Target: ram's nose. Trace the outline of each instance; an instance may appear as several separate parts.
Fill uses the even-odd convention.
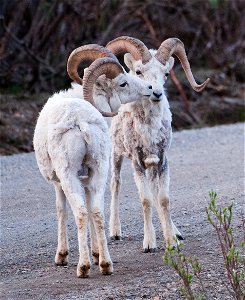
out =
[[[162,95],[162,93],[160,92],[153,92],[153,94],[158,100]]]
[[[156,102],[161,101],[162,97],[162,92],[159,90],[154,90],[152,94],[151,100]]]

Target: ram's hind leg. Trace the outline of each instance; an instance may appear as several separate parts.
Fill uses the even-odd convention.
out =
[[[184,237],[183,236],[176,226],[173,222],[172,220],[172,224],[175,234],[175,235],[178,241],[179,240],[184,240]]]
[[[57,182],[53,181],[54,187],[55,187],[56,199],[56,205],[58,224],[58,244],[56,253],[55,260],[56,265],[67,265],[68,261],[68,249],[67,228],[67,215],[66,198],[64,193],[59,182]]]
[[[77,277],[88,277],[90,270],[90,261],[87,236],[88,224],[88,213],[86,205],[85,192],[78,175],[81,168],[81,162],[83,161],[86,150],[86,144],[82,134],[78,127],[73,128],[64,132],[61,135],[57,134],[59,126],[54,126],[54,131],[50,131],[49,136],[52,141],[49,151],[53,166],[67,200],[71,207],[77,227],[79,251],[79,259],[77,267]]]
[[[88,218],[88,211],[85,202],[85,194],[84,189],[81,185],[77,175],[72,176],[71,174],[67,174],[64,177],[60,175],[61,184],[71,208],[74,215],[78,231],[79,256],[79,261],[77,267],[77,277],[88,277],[90,270],[90,262],[88,245],[87,240]]]
[[[137,162],[133,162],[134,170],[134,174],[135,180],[140,196],[144,217],[144,235],[143,248],[144,252],[155,252],[156,248],[156,237],[155,232],[152,221],[152,217],[153,199],[152,195],[149,189],[148,183],[146,178],[145,173],[141,166],[139,166]]]
[[[122,236],[121,229],[121,227],[119,215],[119,195],[121,182],[121,178],[120,174],[123,158],[123,157],[118,155],[114,153],[112,153],[111,164],[111,195],[110,216],[110,221],[109,225],[110,231],[110,235],[111,239],[120,240]]]

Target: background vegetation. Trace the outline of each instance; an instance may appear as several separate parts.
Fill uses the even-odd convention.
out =
[[[90,43],[96,43],[104,45],[110,40],[121,35],[131,35],[144,41],[147,46],[157,48],[164,39],[174,36],[178,37],[185,42],[192,65],[223,70],[225,76],[230,76],[232,80],[244,81],[245,71],[242,61],[244,53],[244,30],[245,26],[244,19],[245,10],[244,1],[214,0],[120,0],[87,1],[57,0],[52,1],[28,0],[23,1],[15,0],[3,0],[3,14],[2,25],[0,29],[1,41],[1,54],[2,64],[0,72],[1,86],[13,89],[18,87],[27,88],[31,91],[54,90],[63,86],[66,78],[66,60],[71,51],[79,45]]]
[[[179,64],[176,60],[175,70],[187,99],[188,105],[183,106],[183,97],[178,92],[175,86],[169,81],[168,88],[171,107],[174,114],[174,128],[182,128],[237,121],[241,121],[244,117],[244,108],[243,104],[245,67],[243,62],[244,56],[245,36],[245,6],[243,0],[99,0],[92,1],[74,0],[2,0],[0,4],[0,88],[2,104],[0,126],[6,126],[7,121],[5,117],[8,113],[12,114],[25,108],[20,114],[25,114],[31,105],[25,101],[31,101],[35,116],[43,101],[40,93],[46,92],[51,93],[61,88],[68,87],[69,79],[66,73],[66,61],[70,53],[75,47],[89,43],[96,43],[104,45],[110,40],[121,35],[128,35],[141,39],[148,47],[157,48],[163,40],[169,37],[179,37],[184,43],[196,78],[200,81],[210,76],[211,82],[206,90],[201,96],[190,89]],[[2,137],[9,140],[8,145],[15,141],[4,135]],[[32,149],[28,147],[20,151],[28,151]],[[29,132],[30,126],[25,129]],[[30,141],[30,136],[25,138]]]
[[[217,245],[219,246],[220,250],[219,256],[223,258],[223,264],[226,271],[225,276],[227,281],[226,285],[223,280],[224,287],[227,289],[232,299],[243,300],[245,299],[245,259],[244,255],[245,251],[245,224],[244,213],[242,210],[239,215],[234,215],[234,202],[224,208],[217,204],[217,193],[213,191],[209,192],[210,202],[207,208],[206,206],[207,219],[214,229],[217,236]],[[168,246],[163,257],[165,263],[171,267],[179,276],[182,282],[180,289],[181,294],[185,299],[192,300],[208,300],[209,298],[207,293],[209,289],[205,286],[205,272],[197,257],[191,257],[186,255],[181,248],[184,244],[180,244],[175,248]],[[235,228],[233,223],[234,219],[238,219],[241,224],[239,227],[243,229],[242,239],[239,245],[235,238],[235,233],[237,233],[237,228]]]

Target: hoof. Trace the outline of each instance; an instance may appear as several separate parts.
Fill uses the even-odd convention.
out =
[[[122,237],[117,235],[113,235],[115,236],[111,236],[110,239],[113,241],[115,241],[120,240],[118,241],[122,240]]]
[[[61,251],[57,253],[55,257],[55,262],[56,266],[66,266],[68,263],[68,251]]]
[[[142,252],[147,253],[155,253],[156,252],[156,248],[151,248],[147,247],[149,248],[144,248],[144,251]]]
[[[179,240],[185,240],[185,239],[182,235],[176,234],[176,238]]]
[[[94,264],[97,265],[99,264],[99,253],[92,252],[93,260]]]
[[[90,269],[90,264],[86,264],[88,265],[78,265],[77,268],[77,277],[80,278],[85,278],[89,277]]]
[[[111,275],[113,272],[113,265],[111,261],[107,262],[103,261],[105,262],[102,261],[100,264],[100,270],[103,275]]]

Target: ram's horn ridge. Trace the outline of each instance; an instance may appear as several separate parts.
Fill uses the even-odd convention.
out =
[[[143,42],[135,38],[134,38],[127,36],[121,36],[109,42],[106,46],[109,49],[116,55],[119,54],[123,54],[128,52],[133,56],[135,60],[139,60],[141,59],[143,64],[147,63],[151,58],[151,55],[148,49]]]
[[[202,91],[210,80],[209,78],[204,82],[201,85],[197,84],[193,76],[188,59],[186,54],[184,45],[182,41],[177,38],[170,38],[164,41],[163,41],[158,50],[155,56],[158,61],[164,65],[166,64],[166,63],[173,54],[177,56],[181,63],[187,78],[193,89],[198,92]]]
[[[109,78],[112,79],[119,75],[119,74],[124,72],[123,68],[122,67],[119,63],[119,62],[112,58],[107,57],[105,58],[100,58],[95,61],[90,65],[85,74],[83,80],[83,91],[84,99],[90,102],[100,111],[103,116],[108,117],[112,117],[118,114],[116,113],[118,112],[105,112],[98,109],[95,104],[93,98],[93,86],[95,83],[98,77],[104,74]]]
[[[115,55],[109,50],[103,47],[96,44],[88,44],[90,45],[85,45],[77,48],[73,50],[68,59],[67,64],[67,71],[70,78],[76,82],[82,85],[83,81],[81,77],[79,76],[78,71],[78,65],[84,61],[93,61],[97,59],[97,58],[110,57],[117,61],[118,61]]]

